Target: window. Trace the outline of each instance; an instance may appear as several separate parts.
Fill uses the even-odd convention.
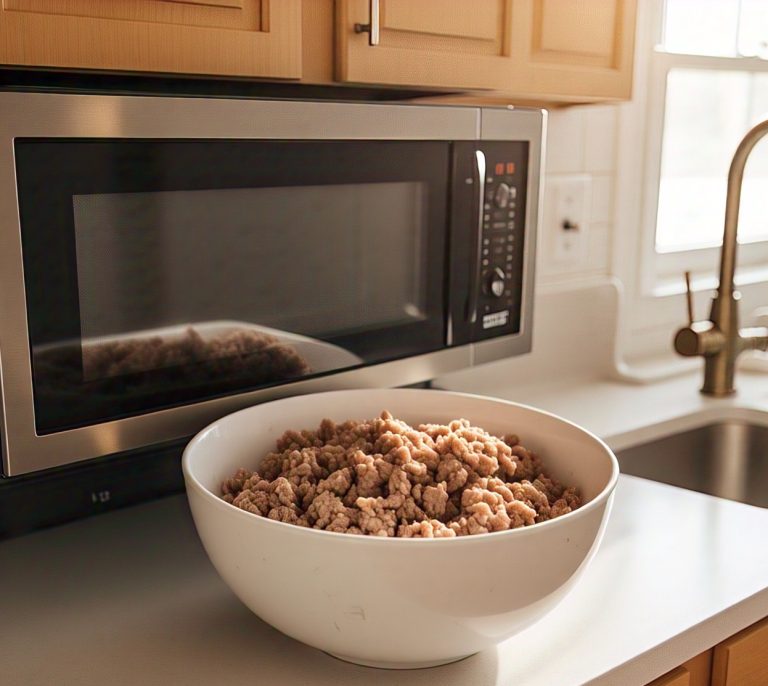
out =
[[[653,269],[647,271],[646,286],[656,287],[688,268],[701,275],[713,274],[722,235],[728,168],[737,144],[749,128],[768,115],[768,0],[659,0],[659,18],[650,55],[644,214],[643,225],[654,238],[647,243]],[[768,266],[768,138],[758,143],[748,162],[743,183],[739,233],[741,267]]]

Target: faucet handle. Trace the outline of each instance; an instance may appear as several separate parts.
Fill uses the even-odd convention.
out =
[[[688,325],[679,330],[676,335],[674,341],[675,351],[684,356],[706,356],[715,354],[722,350],[726,341],[724,334],[713,322],[708,320],[697,322],[694,318],[693,292],[691,285],[691,272],[687,270],[684,274],[686,285],[686,296],[688,319]]]
[[[694,324],[694,313],[693,294],[691,284],[691,272],[687,269],[684,274],[686,286],[686,296],[688,319],[689,326]]]

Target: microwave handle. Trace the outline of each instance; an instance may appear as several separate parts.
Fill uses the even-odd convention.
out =
[[[483,219],[485,196],[486,160],[483,150],[475,150],[475,172],[477,180],[477,185],[476,248],[476,263],[471,286],[472,302],[469,315],[469,320],[473,325],[477,320],[477,316],[479,303],[480,285],[482,274],[482,256]]]

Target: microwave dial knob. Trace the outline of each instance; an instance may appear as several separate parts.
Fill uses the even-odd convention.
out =
[[[511,189],[509,185],[505,183],[500,183],[497,188],[495,193],[494,200],[496,206],[503,209],[508,207],[511,199]]]
[[[487,294],[499,298],[503,295],[506,287],[505,274],[499,267],[495,268],[487,274],[485,282],[485,289]]]

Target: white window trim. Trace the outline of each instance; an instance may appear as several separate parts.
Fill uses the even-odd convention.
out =
[[[683,271],[689,268],[694,274],[694,297],[697,318],[708,316],[710,293],[718,280],[712,271],[719,258],[719,248],[705,248],[660,255],[655,252],[655,230],[660,164],[666,72],[671,62],[728,69],[722,58],[656,54],[649,60],[648,55],[657,41],[662,19],[663,0],[651,0],[638,4],[634,89],[633,100],[619,106],[619,120],[612,272],[622,283],[624,290],[624,311],[619,333],[620,355],[629,359],[671,352],[670,341],[676,327],[685,323],[685,311]],[[742,292],[742,319],[747,323],[752,312],[760,306],[768,305],[768,242],[740,246],[737,284]],[[729,68],[738,69],[750,62],[764,70],[768,67],[764,60],[744,58]]]
[[[719,247],[700,248],[666,253],[657,253],[655,249],[655,228],[658,206],[664,115],[666,104],[666,85],[667,75],[671,68],[693,68],[728,71],[766,72],[768,68],[766,61],[758,58],[744,58],[729,62],[727,58],[671,54],[653,51],[650,61],[646,137],[646,150],[644,192],[644,204],[641,218],[645,241],[643,253],[643,260],[654,267],[643,270],[643,290],[647,293],[665,292],[670,284],[679,281],[679,275],[687,269],[698,275],[711,275],[719,256]],[[768,265],[768,239],[743,246],[740,252],[740,267]]]

